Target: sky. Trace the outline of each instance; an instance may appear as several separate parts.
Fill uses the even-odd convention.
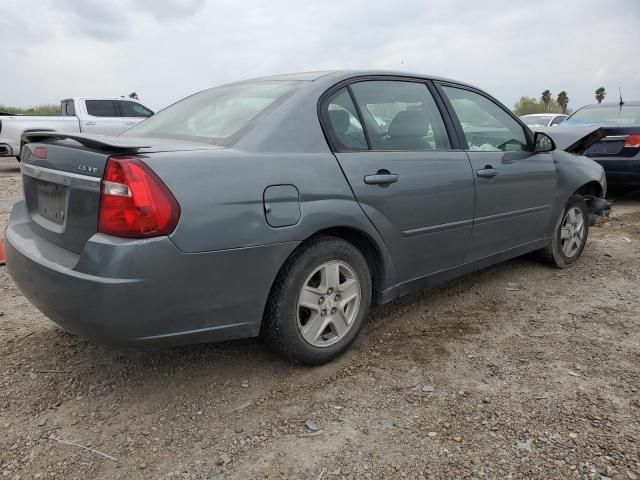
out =
[[[626,100],[640,100],[640,0],[392,0],[214,0],[0,0],[0,104],[26,107],[76,96],[121,96],[136,91],[144,103],[157,110],[195,92],[224,83],[270,74],[327,69],[390,69],[448,77],[476,85],[511,107],[522,95],[538,97],[547,87],[554,95],[566,89],[572,109],[594,101],[594,90],[603,85],[608,93],[607,100],[618,101],[618,86]]]

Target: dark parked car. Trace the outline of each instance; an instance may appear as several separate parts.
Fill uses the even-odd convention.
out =
[[[585,246],[590,222],[606,205],[604,171],[588,158],[557,150],[546,134],[534,134],[504,106],[479,89],[459,82],[403,73],[367,72],[325,72],[287,75],[240,82],[203,91],[174,104],[118,137],[42,132],[25,133],[22,165],[25,199],[15,204],[6,234],[8,267],[19,288],[40,310],[66,330],[104,343],[193,343],[262,335],[275,349],[296,360],[316,365],[330,360],[346,350],[361,329],[372,301],[383,304],[409,292],[533,251],[560,269],[574,264]]]
[[[563,129],[570,128],[566,132],[570,143],[567,147],[567,151],[587,156],[600,164],[604,167],[609,184],[626,185],[640,185],[640,102],[627,102],[622,104],[612,103],[606,103],[590,105],[580,108],[561,124],[558,129],[553,130],[553,136],[565,133]]]

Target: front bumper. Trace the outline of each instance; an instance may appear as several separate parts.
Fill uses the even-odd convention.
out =
[[[25,203],[20,201],[14,207],[5,236],[7,264],[10,273],[23,294],[43,313],[66,331],[101,343],[120,344],[153,343],[175,344],[217,341],[256,336],[259,332],[263,311],[271,285],[281,266],[296,246],[296,242],[248,248],[189,254],[181,252],[168,237],[140,240],[131,240],[96,234],[88,241],[80,256],[64,249],[35,234],[30,225]]]

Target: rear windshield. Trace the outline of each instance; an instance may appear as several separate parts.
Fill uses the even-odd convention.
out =
[[[602,123],[622,125],[640,125],[640,105],[623,105],[622,108],[617,105],[614,106],[598,106],[583,108],[577,111],[569,118],[562,123],[566,124],[581,124]]]
[[[530,116],[526,115],[519,118],[527,125],[531,126],[536,125],[541,125],[545,126],[549,123],[553,116]]]
[[[186,98],[161,111],[124,133],[125,136],[164,138],[201,142],[225,146],[235,143],[248,129],[257,118],[266,114],[291,95],[300,82],[292,81],[255,81],[218,87],[206,90]]]

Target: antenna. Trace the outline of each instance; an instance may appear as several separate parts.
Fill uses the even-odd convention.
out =
[[[624,104],[621,91],[621,87],[619,87],[619,92],[620,100],[619,104],[621,108]]]

